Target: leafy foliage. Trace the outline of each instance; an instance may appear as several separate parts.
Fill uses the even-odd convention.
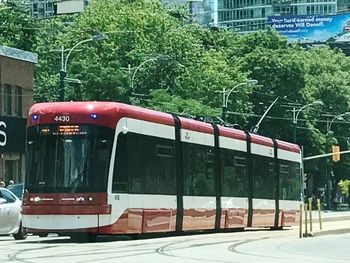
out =
[[[19,7],[12,1],[8,1],[4,4],[0,3],[0,44],[15,47],[19,49],[30,51],[35,43],[36,33],[37,21],[29,16],[24,10]]]
[[[345,120],[350,117],[345,115],[343,121],[335,120],[332,125],[333,134],[329,133],[329,124],[334,117],[349,110],[350,91],[349,58],[337,50],[333,50],[326,46],[307,48],[288,43],[286,39],[273,30],[242,35],[226,29],[216,30],[202,27],[193,23],[184,9],[173,7],[166,9],[157,1],[132,0],[96,0],[90,2],[83,13],[71,16],[59,16],[46,20],[34,20],[13,4],[0,11],[1,24],[0,39],[2,44],[38,53],[39,57],[35,78],[35,101],[50,101],[58,99],[59,89],[59,72],[67,61],[67,78],[79,79],[81,84],[65,82],[65,99],[70,100],[97,100],[118,101],[190,116],[219,116],[223,102],[223,91],[232,91],[228,101],[228,113],[227,120],[232,123],[237,123],[247,130],[258,122],[272,102],[279,98],[261,123],[259,133],[264,135],[289,141],[293,140],[293,119],[298,111],[297,132],[297,143],[304,146],[304,156],[330,152],[331,144],[338,143],[342,149],[348,149],[350,139],[347,135],[349,127]],[[334,168],[338,179],[350,177],[350,158],[344,156],[341,161],[333,165],[328,162],[324,165],[327,169]],[[90,39],[99,32],[105,32],[107,39],[96,41]],[[305,168],[312,169],[325,163],[323,158]],[[258,79],[258,85],[240,85],[249,79]],[[317,100],[322,100],[323,104],[317,106],[312,103]]]
[[[345,194],[343,195],[349,196],[349,190],[350,184],[350,180],[340,180],[338,184],[340,186],[342,194]]]

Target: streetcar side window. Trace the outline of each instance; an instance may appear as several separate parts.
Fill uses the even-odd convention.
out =
[[[125,135],[121,133],[118,137],[116,157],[114,168],[113,185],[112,192],[123,192],[151,194],[176,194],[176,180],[174,150],[174,142],[166,139],[138,134],[133,133],[129,133]]]
[[[221,149],[222,175],[222,196],[248,197],[248,179],[246,173],[246,166],[245,162],[246,162],[245,154],[236,151],[225,149]]]
[[[173,146],[167,145],[163,145],[157,144],[156,147],[156,162],[157,168],[156,166],[158,176],[159,184],[159,193],[164,194],[175,194],[176,192],[174,186],[176,182],[175,166],[175,162],[173,150]]]
[[[279,193],[280,199],[289,200],[299,200],[300,196],[300,164],[298,163],[284,160],[280,160],[280,177],[279,175],[280,180],[279,185],[280,183],[280,191]]]
[[[155,149],[152,144],[148,137],[144,136],[145,135],[131,134],[129,132],[128,137],[127,145],[128,149],[128,170],[130,178],[130,192],[135,193],[158,193],[158,176],[155,172]]]
[[[128,182],[127,167],[128,165],[127,160],[126,135],[122,133],[121,132],[118,136],[117,146],[115,159],[114,166],[114,170],[112,186],[112,192],[115,193],[124,193],[128,192]]]
[[[183,143],[183,154],[184,176],[184,195],[210,196],[215,195],[215,186],[213,148],[208,146],[187,143]]]
[[[275,189],[276,176],[274,166],[274,159],[269,157],[256,155],[252,155],[253,165],[253,197],[258,198],[275,199]]]

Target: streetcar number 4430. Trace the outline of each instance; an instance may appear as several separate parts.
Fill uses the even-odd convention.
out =
[[[58,115],[54,117],[54,120],[58,122],[66,122],[70,121],[70,116],[64,115]]]

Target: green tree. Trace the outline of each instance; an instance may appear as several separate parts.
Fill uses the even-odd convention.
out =
[[[285,38],[273,31],[269,30],[266,33],[258,32],[244,36],[241,40],[241,56],[240,60],[244,71],[249,72],[250,78],[259,80],[259,85],[255,86],[250,96],[250,100],[253,104],[253,112],[256,117],[251,119],[249,125],[251,127],[257,123],[259,119],[275,99],[280,98],[277,102],[271,109],[267,116],[261,124],[259,132],[266,135],[288,141],[292,141],[292,112],[293,106],[302,103],[302,91],[305,86],[305,63],[300,54],[304,52],[303,48],[293,45],[288,45]],[[276,116],[276,119],[269,119],[269,116]]]
[[[68,37],[69,32],[71,32],[70,27],[71,22],[65,21],[65,17],[54,17],[48,20],[38,20],[38,28],[41,28],[37,32],[35,43],[33,44],[32,51],[38,53],[38,61],[35,72],[34,95],[34,100],[38,102],[45,101],[54,101],[58,99],[59,91],[59,72],[61,69],[61,47],[66,49],[69,47],[64,43]],[[74,17],[70,17],[70,19],[74,19]]]
[[[323,106],[306,107],[300,114],[298,121],[298,144],[303,145],[305,156],[328,152],[332,144],[336,142],[344,149],[348,149],[349,136],[346,135],[349,127],[343,123],[335,121],[332,127],[333,134],[327,134],[327,125],[333,116],[349,111],[350,79],[347,70],[350,66],[350,59],[337,50],[333,50],[325,46],[306,48],[288,43],[286,39],[272,29],[243,35],[226,29],[208,29],[191,22],[190,16],[181,8],[172,7],[168,9],[161,6],[159,1],[131,0],[96,0],[91,2],[82,13],[68,16],[58,16],[45,20],[34,20],[14,5],[0,11],[2,29],[0,39],[3,44],[38,53],[39,57],[35,75],[35,101],[50,101],[58,99],[59,89],[59,72],[61,68],[61,47],[65,49],[64,55],[78,42],[90,38],[98,32],[105,32],[108,38],[99,42],[89,41],[79,46],[70,56],[67,67],[67,77],[79,79],[82,84],[66,83],[66,100],[96,100],[119,101],[156,109],[193,116],[203,115],[220,116],[223,88],[227,91],[248,79],[255,79],[259,81],[257,86],[243,85],[232,92],[228,105],[228,122],[239,124],[246,130],[256,124],[267,108],[275,99],[280,98],[260,125],[259,133],[267,136],[289,141],[293,140],[292,111],[317,100],[323,100]],[[327,169],[333,168],[338,179],[349,177],[350,171],[350,157],[342,155],[341,161],[333,165],[328,164]],[[319,159],[319,163],[313,162],[314,167],[325,161]]]
[[[21,8],[13,1],[8,1],[5,3],[0,3],[0,43],[7,46],[16,48],[28,51],[31,51],[36,39],[37,32],[38,26],[38,21],[32,18],[28,15],[26,11]]]
[[[348,197],[349,196],[350,180],[340,180],[338,184],[341,190],[342,194],[343,194]]]
[[[221,95],[216,92],[224,87],[228,89],[245,80],[247,75],[232,63],[229,50],[229,43],[233,43],[234,38],[226,31],[220,33],[203,28],[196,24],[188,23],[184,24],[182,19],[176,18],[156,2],[132,1],[120,1],[103,0],[92,2],[84,12],[76,17],[69,26],[64,26],[56,21],[56,29],[61,32],[51,36],[45,36],[37,49],[50,46],[50,50],[61,46],[70,47],[79,41],[90,37],[96,32],[106,32],[108,39],[95,43],[86,43],[81,48],[84,52],[74,52],[70,58],[67,70],[67,75],[84,81],[81,85],[67,84],[67,99],[84,100],[117,100],[125,102],[133,102],[139,105],[156,107],[155,103],[160,100],[154,99],[150,105],[145,99],[133,99],[133,93],[143,94],[145,98],[153,91],[157,90],[166,91],[167,95],[182,98],[173,102],[182,105],[182,100],[188,100],[189,106],[195,99],[204,109],[208,107],[212,108],[212,112],[217,112],[221,104]],[[44,71],[38,73],[38,80],[44,85],[38,84],[38,96],[48,94],[50,98],[55,98],[51,92],[58,90],[50,85],[53,76],[57,76],[59,69],[59,52],[54,55],[45,54],[46,50],[39,50],[45,57],[44,62],[56,66],[50,66]],[[245,87],[233,96],[231,105],[233,111],[248,112],[251,106],[248,100],[249,89]]]

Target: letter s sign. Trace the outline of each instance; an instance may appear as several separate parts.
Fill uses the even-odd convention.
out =
[[[5,146],[7,142],[7,138],[6,133],[4,130],[0,129],[0,146]],[[6,128],[6,123],[4,121],[0,121],[0,128],[2,127]]]

